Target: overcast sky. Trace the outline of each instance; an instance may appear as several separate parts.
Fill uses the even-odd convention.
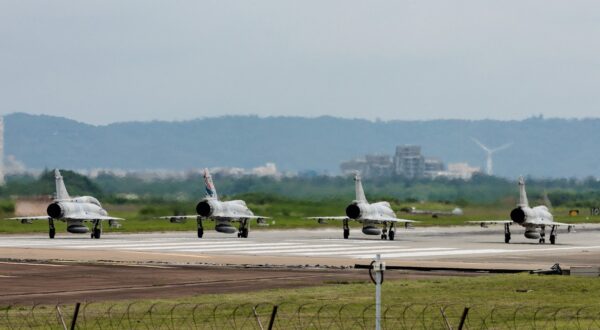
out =
[[[600,117],[600,2],[569,0],[376,1],[328,0],[193,1],[105,0],[92,1],[30,0],[0,1],[0,113],[23,112],[59,115],[94,124],[138,120],[178,120],[234,114],[314,116],[327,115],[352,118],[381,119],[483,118],[520,119],[541,114],[547,117]]]

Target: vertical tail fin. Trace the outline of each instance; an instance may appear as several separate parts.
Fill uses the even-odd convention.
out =
[[[355,200],[359,202],[367,202],[367,201],[363,188],[361,180],[360,173],[357,171],[354,178],[355,184],[355,190],[356,198]]]
[[[520,197],[518,206],[521,207],[529,207],[529,205],[525,187],[525,182],[523,176],[520,176],[519,179],[518,183],[519,187],[519,191]]]
[[[59,170],[55,168],[55,178],[56,194],[55,199],[60,200],[70,199],[70,197],[65,186],[63,179]]]
[[[215,187],[213,183],[212,177],[209,172],[207,168],[205,168],[204,173],[205,188],[207,196],[213,198],[218,199],[217,192]]]

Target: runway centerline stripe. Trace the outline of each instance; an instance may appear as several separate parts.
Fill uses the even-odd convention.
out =
[[[241,251],[249,249],[284,248],[285,248],[291,245],[296,245],[293,243],[261,243],[259,244],[248,245],[238,246],[225,246],[221,247],[217,246],[196,246],[192,244],[191,245],[174,247],[171,246],[167,247],[154,246],[152,247],[125,247],[122,249],[127,249],[138,250],[142,251],[147,250],[171,250],[190,251],[190,249],[196,249],[200,251],[207,251],[230,250],[237,250]]]
[[[339,251],[335,251],[319,252],[321,251],[313,252],[308,252],[302,253],[302,255],[311,256],[341,255],[347,255],[367,253],[369,252],[374,253],[379,253],[383,255],[388,254],[402,252],[407,253],[423,251],[443,251],[456,250],[453,248],[424,248],[404,249],[401,248],[397,249],[389,249],[385,250],[377,249],[354,251],[349,251],[345,250]]]
[[[359,253],[363,251],[370,251],[376,249],[380,249],[380,247],[334,247],[330,245],[323,248],[315,249],[311,246],[307,245],[302,248],[290,251],[281,251],[284,252],[289,253],[293,252],[298,253],[308,252],[319,253],[321,252],[326,253],[329,251],[335,252],[336,251],[352,253]],[[410,247],[394,246],[396,247],[385,247],[385,249],[392,250],[404,250]]]

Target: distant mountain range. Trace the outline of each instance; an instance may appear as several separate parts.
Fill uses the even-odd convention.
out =
[[[74,169],[108,168],[131,169],[186,169],[217,166],[250,168],[272,161],[282,170],[298,171],[307,170],[326,171],[333,174],[338,173],[340,162],[370,153],[394,154],[396,144],[421,144],[424,155],[441,158],[445,162],[466,162],[484,168],[485,154],[470,138],[475,137],[492,148],[511,141],[513,146],[494,155],[494,168],[497,175],[511,177],[521,174],[539,177],[580,177],[600,175],[600,155],[597,144],[600,140],[600,119],[577,120],[532,118],[520,121],[477,120],[383,121],[352,120],[327,117],[312,118],[284,117],[228,116],[176,122],[128,122],[99,126],[91,125],[59,117],[16,113],[5,116],[5,154],[14,156],[29,168],[39,169],[56,167]]]

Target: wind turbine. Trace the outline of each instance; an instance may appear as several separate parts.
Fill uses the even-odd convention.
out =
[[[508,143],[496,148],[489,148],[476,139],[472,138],[473,141],[483,149],[486,153],[486,174],[491,176],[492,174],[493,176],[493,165],[492,154],[496,152],[507,148],[511,146],[512,144],[513,143]]]

